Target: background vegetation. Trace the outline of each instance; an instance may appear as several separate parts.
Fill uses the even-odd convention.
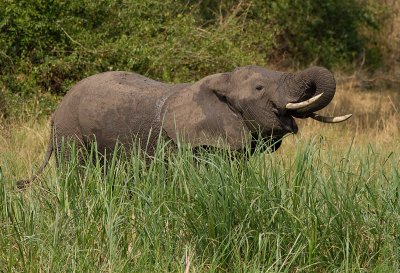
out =
[[[3,0],[0,4],[0,113],[5,116],[14,116],[33,109],[47,115],[54,109],[55,103],[74,83],[92,74],[109,70],[124,70],[133,71],[155,79],[170,82],[193,81],[213,73],[230,70],[238,66],[255,64],[283,69],[295,69],[313,64],[323,65],[332,69],[350,70],[361,65],[368,69],[380,68],[384,70],[391,70],[399,61],[399,37],[381,33],[400,33],[394,27],[398,9],[396,1],[331,0],[322,2],[311,0],[294,1],[284,0],[221,1],[213,0],[194,1],[118,0],[105,0],[101,1],[85,0],[58,1],[54,0]]]
[[[100,1],[2,0],[0,7],[0,272],[73,271],[84,272],[397,272],[400,267],[400,198],[400,86],[399,81],[400,1],[347,0],[303,1],[277,0],[227,1],[146,1],[110,0]],[[239,158],[233,160],[225,150],[197,155],[200,167],[193,168],[193,151],[183,148],[170,156],[161,146],[150,168],[139,168],[143,163],[138,156],[111,161],[104,166],[92,159],[97,154],[87,151],[88,164],[83,167],[73,160],[60,169],[55,168],[53,159],[40,177],[24,191],[16,191],[15,182],[32,174],[42,162],[50,134],[48,119],[58,101],[73,84],[85,77],[102,71],[123,69],[140,73],[155,79],[171,82],[193,81],[206,75],[249,64],[256,64],[283,70],[294,70],[314,64],[324,65],[334,71],[338,84],[334,100],[321,113],[329,115],[354,114],[348,122],[335,125],[322,124],[312,120],[298,120],[299,134],[286,137],[281,148],[273,154],[256,154],[245,161]]]

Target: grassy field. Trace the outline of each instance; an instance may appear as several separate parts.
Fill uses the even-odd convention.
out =
[[[114,158],[104,166],[97,160],[90,160],[97,155],[88,151],[88,163],[81,169],[75,159],[58,171],[53,160],[42,176],[24,191],[15,190],[14,185],[16,181],[29,175],[40,165],[46,149],[49,132],[48,120],[31,117],[11,123],[0,122],[0,272],[73,272],[264,272],[398,272],[400,268],[400,145],[399,137],[400,101],[396,87],[384,82],[377,82],[377,87],[371,91],[356,88],[352,78],[338,77],[340,83],[334,100],[324,113],[329,114],[355,114],[349,122],[335,125],[322,124],[312,120],[299,120],[299,135],[286,137],[282,146],[275,154],[256,154],[248,160],[232,159],[226,151],[205,152],[197,155],[198,167],[193,164],[193,153],[183,147],[172,157],[161,146],[149,169],[141,168],[142,162],[138,156],[118,160]]]

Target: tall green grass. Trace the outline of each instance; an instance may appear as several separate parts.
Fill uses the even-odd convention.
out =
[[[71,271],[82,272],[278,272],[361,272],[394,272],[400,269],[400,179],[399,154],[394,152],[382,154],[371,146],[361,152],[350,145],[345,153],[321,148],[322,139],[317,139],[301,142],[291,159],[281,153],[256,153],[248,158],[238,156],[227,150],[193,150],[180,146],[174,153],[170,153],[167,143],[161,143],[150,165],[146,169],[144,156],[135,150],[126,155],[115,152],[104,161],[94,147],[85,152],[84,162],[80,161],[76,153],[58,169],[54,168],[24,191],[16,191],[0,170],[0,272],[34,272],[38,271],[61,272]]]

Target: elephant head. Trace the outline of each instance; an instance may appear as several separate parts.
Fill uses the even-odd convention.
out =
[[[293,117],[302,118],[310,117],[323,122],[338,122],[346,120],[350,115],[339,117],[324,117],[314,113],[329,104],[335,94],[336,86],[334,77],[327,69],[320,67],[313,67],[297,73],[286,73],[269,70],[259,66],[247,66],[235,69],[231,72],[212,75],[192,84],[173,94],[169,97],[164,106],[165,115],[164,128],[170,137],[175,141],[181,138],[195,146],[222,146],[221,138],[235,149],[241,149],[246,141],[260,134],[265,138],[281,139],[286,133],[296,133],[298,128]]]

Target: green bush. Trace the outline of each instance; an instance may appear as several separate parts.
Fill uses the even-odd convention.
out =
[[[383,23],[382,16],[378,14],[387,9],[384,5],[368,5],[373,1],[343,0],[317,1],[313,0],[273,0],[269,1],[261,0],[253,0],[249,7],[247,17],[248,22],[252,22],[257,27],[251,31],[253,36],[269,28],[275,28],[275,35],[272,39],[275,45],[272,51],[265,51],[273,62],[278,62],[284,57],[303,65],[313,62],[329,67],[345,66],[351,63],[365,51],[374,51],[376,48],[368,48],[365,34],[359,30],[365,28],[375,33]],[[207,0],[200,3],[201,14],[210,21],[216,21],[218,16],[224,15],[224,11],[234,10],[237,6],[237,1],[225,1]],[[380,60],[373,59],[371,65],[377,65]]]
[[[377,30],[384,23],[374,11],[357,0],[331,0],[322,2],[310,0],[295,1],[283,0],[264,1],[258,0],[247,2],[206,0],[202,1],[110,0],[99,1],[85,0],[5,0],[0,3],[0,109],[4,115],[13,114],[15,105],[7,103],[6,97],[18,95],[13,101],[21,102],[50,93],[54,95],[45,96],[46,106],[45,114],[51,112],[55,104],[53,99],[63,95],[77,81],[89,75],[109,70],[124,70],[133,71],[155,79],[171,82],[193,81],[212,73],[230,70],[237,66],[252,64],[264,65],[273,64],[280,66],[305,66],[313,62],[329,67],[343,67],[352,63],[362,54],[371,52],[372,65],[378,64],[382,59],[378,43],[368,43],[360,30]]]

